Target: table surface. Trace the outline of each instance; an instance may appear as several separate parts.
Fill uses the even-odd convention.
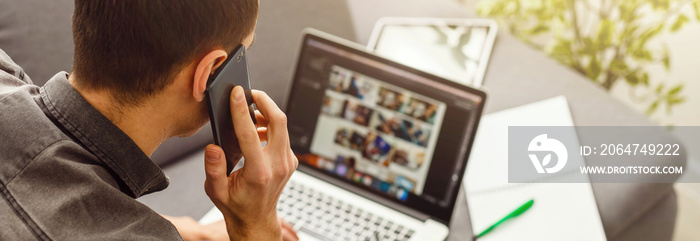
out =
[[[493,112],[552,97],[562,95],[568,99],[574,122],[578,125],[588,126],[607,125],[653,125],[648,119],[632,110],[620,102],[614,99],[601,88],[591,83],[584,77],[522,43],[513,37],[501,31],[497,38],[484,82],[485,89],[489,96],[486,107],[486,113]],[[213,205],[206,196],[202,188],[204,180],[203,153],[199,152],[184,158],[184,160],[163,169],[167,175],[173,177],[169,188],[161,192],[141,197],[140,201],[162,214],[180,216],[191,216],[197,219],[206,213]],[[384,16],[437,17],[474,17],[473,13],[451,1],[387,0],[380,1],[372,0],[354,0],[348,1],[358,43],[366,44],[375,21]],[[449,240],[465,240],[472,235],[466,198],[461,187],[451,223]],[[685,162],[685,160],[676,160],[676,162]]]

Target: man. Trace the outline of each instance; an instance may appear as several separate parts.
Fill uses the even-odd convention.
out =
[[[172,219],[176,226],[133,198],[167,188],[168,181],[162,171],[148,157],[167,138],[194,134],[209,120],[204,95],[208,77],[228,57],[228,53],[239,44],[249,47],[253,42],[258,10],[258,0],[178,0],[104,1],[76,0],[73,21],[75,52],[72,73],[59,72],[41,88],[31,84],[31,79],[0,49],[0,197],[0,240],[130,240],[153,239],[161,240],[198,239],[216,239],[215,226],[204,228],[195,223]],[[276,204],[282,190],[298,163],[290,148],[285,115],[265,93],[255,90],[252,97],[259,109],[256,127],[250,119],[242,89],[237,86],[231,95],[233,123],[246,161],[246,166],[227,177],[224,153],[218,146],[210,145],[205,150],[206,193],[224,215],[226,232],[221,236],[235,240],[293,240],[297,237],[289,226],[278,220]],[[260,141],[268,141],[264,148]]]

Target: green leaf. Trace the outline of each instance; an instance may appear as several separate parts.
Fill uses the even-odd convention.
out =
[[[649,50],[643,49],[638,49],[634,51],[633,50],[632,56],[640,60],[652,61],[652,56]]]
[[[678,85],[670,90],[669,89],[668,95],[671,96],[676,95],[682,91],[684,87],[684,85],[682,84],[680,84]]]
[[[654,9],[661,10],[668,10],[670,4],[669,0],[651,0],[652,5]]]
[[[658,24],[654,27],[644,30],[639,36],[631,37],[628,39],[630,42],[628,47],[628,51],[633,53],[645,48],[648,41],[662,32],[666,24],[662,23]],[[638,58],[640,57],[634,56]]]
[[[665,43],[663,46],[663,54],[662,61],[667,72],[670,71],[670,52],[667,45]]]
[[[545,11],[547,9],[542,8],[538,8],[540,9],[537,9],[530,14],[532,14],[536,17],[539,22],[544,22],[548,20],[550,16],[547,15]]]
[[[649,86],[649,74],[647,73],[643,73],[643,74],[640,81],[641,81],[641,83],[645,86]]]
[[[554,56],[559,55],[563,55],[568,56],[572,54],[571,47],[571,41],[562,39],[557,39],[555,44],[550,51],[550,54]]]
[[[568,5],[567,4],[567,0],[554,0],[556,1],[551,1],[548,3],[546,4],[551,4],[551,5],[555,11],[560,12],[564,12],[561,10],[566,10]]]
[[[665,23],[661,22],[663,23],[658,24],[656,27],[648,29],[641,34],[639,38],[639,39],[641,42],[645,42],[649,40],[651,38],[657,35],[662,31],[665,26]],[[643,46],[645,44],[639,44]]]
[[[501,1],[479,1],[477,4],[477,12],[479,15],[486,16],[502,16],[504,11],[505,11],[506,5],[505,7],[505,2]]]
[[[660,95],[664,87],[664,84],[659,84],[656,89],[655,92]]]
[[[659,101],[657,101],[659,100],[655,101],[647,108],[646,113],[648,115],[650,115],[654,113],[658,107],[659,105]]]
[[[583,45],[581,49],[580,50],[580,54],[583,55],[593,55],[597,54],[598,50],[598,43],[595,41],[590,37],[584,37],[583,40]]]
[[[667,107],[667,114],[671,114],[672,107],[682,103],[685,102],[685,98],[684,97],[680,97],[675,94],[670,94],[666,96],[665,100]],[[671,90],[672,91],[676,90],[675,89]]]
[[[668,103],[671,105],[675,105],[680,104],[685,102],[687,100],[683,97],[669,97]]]
[[[700,21],[700,0],[695,0],[697,1],[694,1],[692,5],[693,5],[694,10],[696,19],[699,21]]]
[[[665,102],[667,107],[666,110],[667,110],[667,114],[670,115],[672,112],[672,107],[675,105],[671,103],[671,96],[666,96],[664,99]]]
[[[625,76],[625,80],[631,85],[635,85],[639,84],[639,76],[638,78],[637,73],[631,73]]]
[[[680,14],[674,23],[671,27],[671,31],[674,32],[675,32],[682,28],[683,25],[689,21],[689,19],[686,15],[682,14]]]
[[[673,105],[680,104],[684,102],[685,102],[685,97],[672,96],[668,98],[668,103]]]
[[[619,59],[615,59],[611,62],[610,67],[612,72],[616,74],[621,75],[628,71],[628,67],[627,65],[623,60]]]
[[[549,26],[543,25],[539,25],[530,30],[530,34],[535,35],[540,34],[546,32],[550,30]]]
[[[596,55],[593,55],[591,60],[587,69],[588,75],[591,80],[597,80],[601,73],[601,65]]]
[[[629,15],[631,12],[629,8],[626,4],[622,3],[618,6],[618,8],[620,15],[620,19],[627,19]]]
[[[636,31],[639,30],[640,26],[635,23],[629,23],[629,25],[628,25],[623,33],[619,35],[620,40],[622,43],[622,39],[629,38],[633,37],[634,35],[631,34],[638,32]]]
[[[603,19],[600,24],[598,31],[599,43],[601,46],[606,47],[611,45],[615,29],[615,24],[609,19]]]

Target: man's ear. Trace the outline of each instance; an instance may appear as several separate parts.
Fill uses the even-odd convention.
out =
[[[227,54],[224,50],[218,49],[210,52],[201,59],[197,65],[193,81],[193,94],[194,99],[199,102],[203,101],[205,96],[204,92],[207,87],[207,82],[210,76],[216,68],[217,68],[224,62],[227,57]]]

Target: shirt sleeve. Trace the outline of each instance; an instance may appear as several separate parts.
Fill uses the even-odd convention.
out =
[[[17,202],[18,213],[26,212],[25,224],[30,227],[36,227],[34,231],[35,235],[44,236],[51,240],[182,240],[174,226],[168,221],[148,207],[121,192],[122,187],[117,183],[110,172],[90,153],[72,141],[64,140],[56,143],[47,148],[36,157],[7,185],[7,189]]]
[[[17,65],[7,54],[7,53],[0,49],[0,86],[9,86],[7,85],[16,86],[27,84],[34,84],[29,77],[20,66]]]

